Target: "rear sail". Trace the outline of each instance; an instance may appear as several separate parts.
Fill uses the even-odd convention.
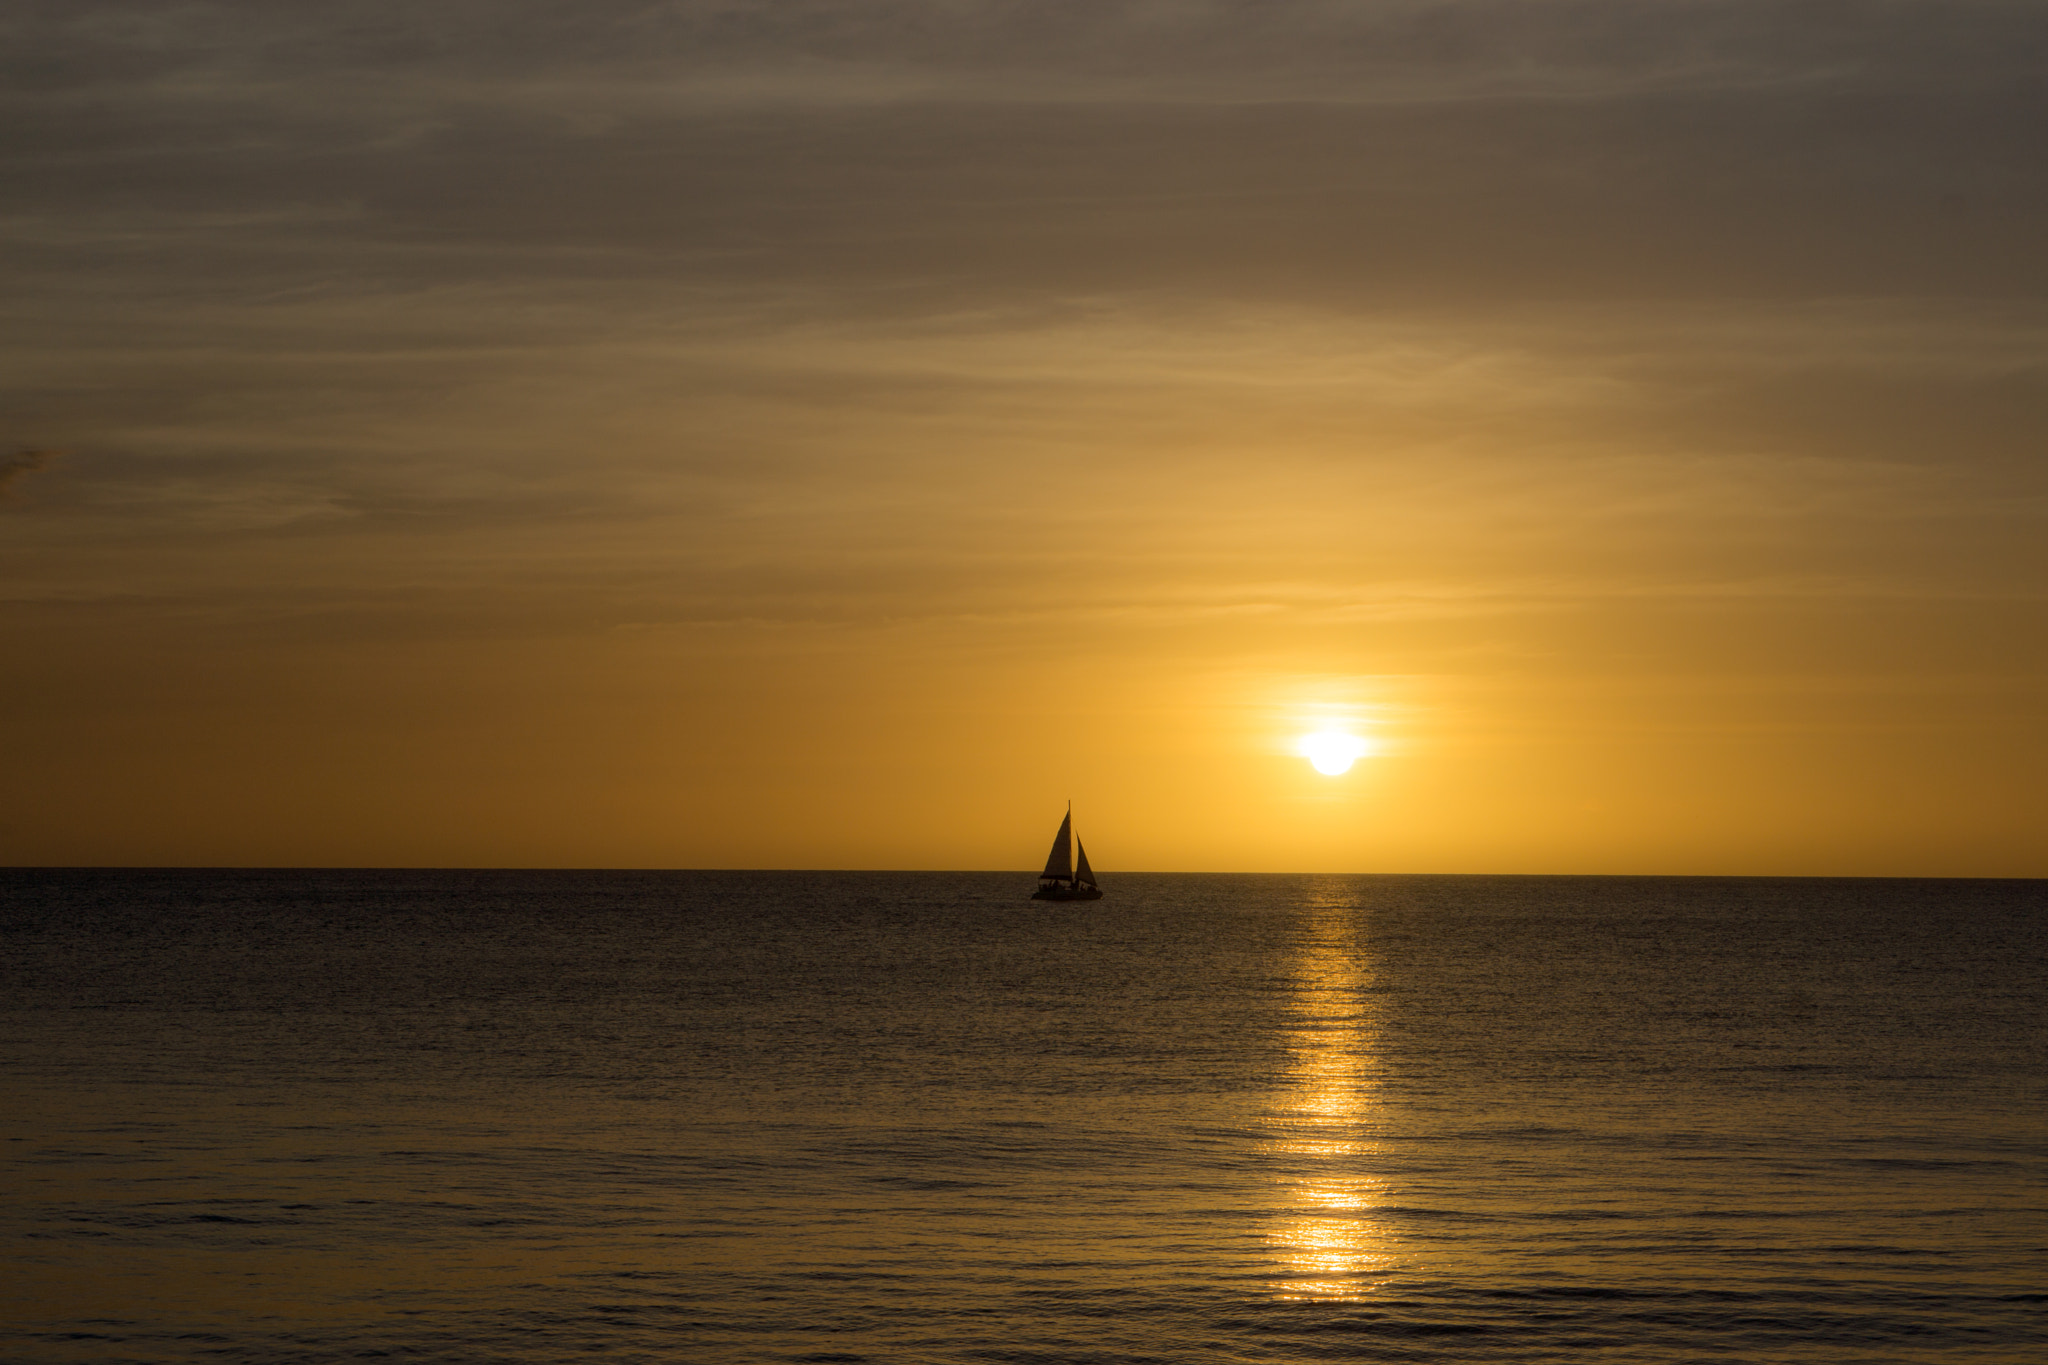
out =
[[[1084,846],[1076,839],[1076,847],[1078,851],[1078,870],[1076,874],[1077,881],[1092,887],[1096,885],[1095,878],[1089,865]]]
[[[1041,878],[1049,879],[1070,880],[1074,874],[1071,853],[1071,811],[1062,822],[1053,844]]]

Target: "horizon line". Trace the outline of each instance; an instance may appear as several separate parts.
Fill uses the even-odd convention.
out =
[[[1026,869],[770,867],[403,864],[0,864],[0,873],[105,872],[452,873],[588,873],[922,876],[1011,876],[1037,880],[1039,873]],[[1814,873],[1357,871],[1296,870],[1264,871],[1208,869],[1138,869],[1099,874],[1109,878],[1172,876],[1422,878],[1741,880],[1980,881],[2017,882],[2048,881],[2048,874]]]

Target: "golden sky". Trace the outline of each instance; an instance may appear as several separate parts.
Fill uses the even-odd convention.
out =
[[[1067,799],[1100,869],[2048,875],[2048,86],[2048,11],[2034,4],[1528,0],[1043,5],[976,0],[840,3],[30,3],[1,17],[0,688],[0,860],[8,863],[1036,868]],[[1344,775],[1316,773],[1296,742],[1334,727],[1374,746]]]

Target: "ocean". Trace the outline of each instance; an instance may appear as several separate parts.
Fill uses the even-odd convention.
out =
[[[544,1361],[1062,1363],[1337,1361],[2041,1362],[2048,1347],[2048,882],[1107,874],[1101,902],[1033,904],[1030,873],[0,870],[0,1359],[22,1362]]]

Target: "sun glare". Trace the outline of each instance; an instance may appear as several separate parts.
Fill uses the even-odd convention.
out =
[[[1300,742],[1299,749],[1318,772],[1328,775],[1339,775],[1348,771],[1356,759],[1370,751],[1370,745],[1360,738],[1340,731],[1328,730],[1304,736]]]

